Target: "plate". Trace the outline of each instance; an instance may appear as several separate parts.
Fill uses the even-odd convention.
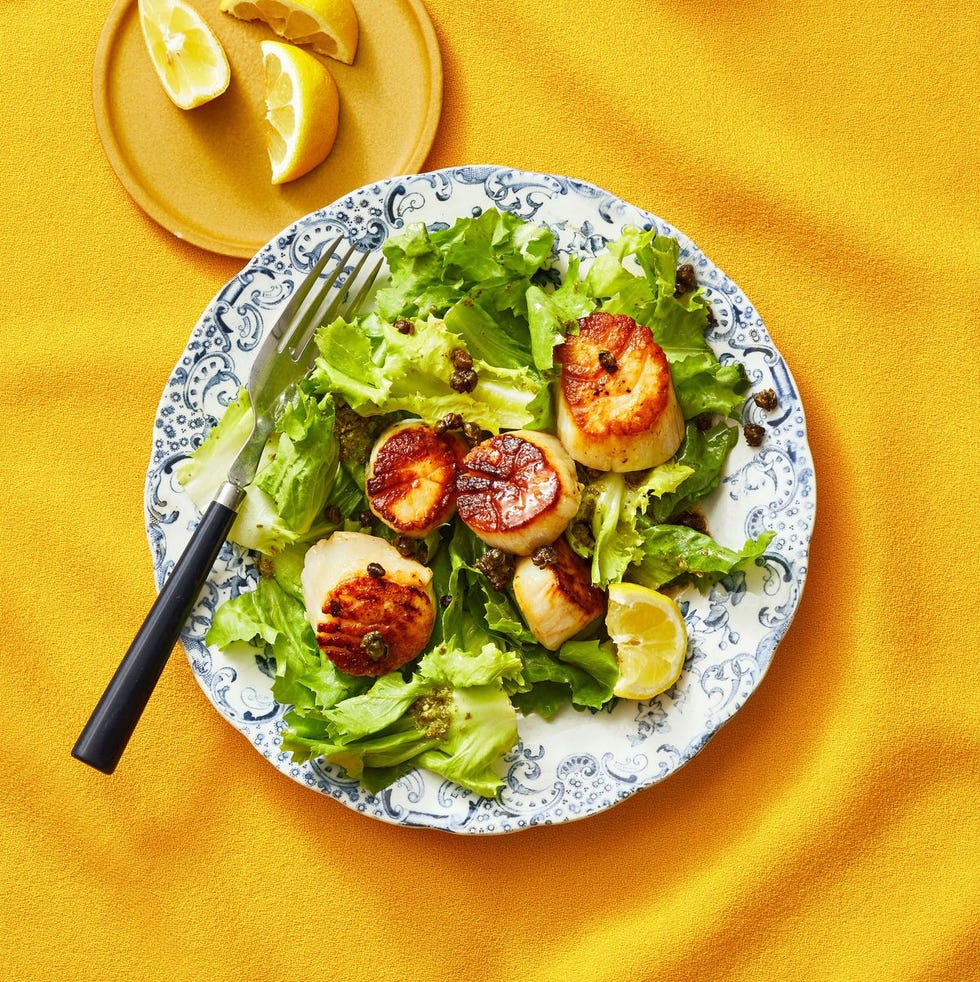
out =
[[[168,99],[152,66],[143,39],[135,0],[117,0],[106,20],[97,49],[94,71],[94,107],[98,131],[110,164],[132,198],[152,218],[175,235],[209,251],[249,258],[277,232],[303,215],[369,182],[419,169],[434,139],[442,104],[442,64],[434,29],[420,0],[354,0],[360,24],[360,42],[353,66],[322,58],[338,84],[341,106],[338,136],[330,156],[309,174],[283,186],[272,186],[264,130],[264,78],[259,41],[277,37],[264,22],[244,22],[219,11],[216,1],[191,0],[223,44],[233,73],[227,92],[211,102],[189,111],[179,109]]]
[[[793,377],[747,297],[686,237],[661,220],[591,184],[574,179],[492,166],[468,166],[387,180],[367,186],[299,220],[269,242],[214,298],[195,328],[160,400],[146,485],[146,522],[158,586],[181,553],[197,520],[196,510],[175,480],[174,467],[195,448],[238,391],[265,330],[273,323],[298,278],[311,266],[322,243],[340,233],[369,250],[414,221],[437,226],[496,207],[553,229],[560,266],[574,253],[589,259],[630,224],[679,238],[683,261],[693,263],[717,318],[708,338],[721,360],[736,358],[745,365],[753,390],[772,387],[778,395],[778,408],[766,414],[749,399],[743,420],[765,423],[765,443],[754,450],[741,439],[731,455],[722,484],[704,504],[709,526],[723,545],[735,546],[769,528],[777,533],[761,565],[716,584],[705,596],[690,588],[676,595],[689,630],[690,648],[680,680],[670,691],[646,703],[619,701],[615,707],[592,714],[566,709],[549,722],[533,716],[519,719],[520,743],[505,760],[505,785],[493,800],[477,796],[424,771],[415,771],[375,796],[331,766],[297,765],[280,749],[284,708],[273,701],[268,671],[256,658],[212,651],[202,642],[217,604],[258,582],[256,569],[246,552],[227,543],[181,639],[196,678],[218,712],[276,768],[301,784],[378,820],[461,833],[490,834],[579,819],[599,812],[660,781],[688,762],[744,703],[760,683],[800,601],[806,575],[816,489],[802,406]]]

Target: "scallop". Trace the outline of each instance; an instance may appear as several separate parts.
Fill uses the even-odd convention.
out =
[[[514,596],[531,632],[541,645],[554,651],[601,615],[605,607],[605,597],[602,591],[592,585],[589,564],[570,549],[563,537],[552,545],[554,560],[541,566],[533,558],[523,557],[517,561],[512,584]]]
[[[435,619],[435,599],[430,568],[403,556],[387,541],[365,533],[339,531],[313,545],[306,553],[301,577],[306,608],[320,650],[340,670],[354,676],[378,676],[397,669],[419,655],[427,645]]]
[[[648,329],[626,315],[596,312],[580,320],[578,334],[570,334],[555,350],[556,361],[562,366],[556,408],[556,432],[572,458],[585,466],[599,470],[623,472],[651,468],[670,459],[679,448],[684,432],[684,419],[673,386],[665,354]]]
[[[366,471],[366,491],[370,509],[384,524],[403,535],[413,538],[423,538],[452,518],[456,508],[456,472],[466,448],[457,435],[449,433],[440,434],[419,420],[398,422],[383,432],[373,447]]]
[[[572,459],[556,437],[545,433],[518,430],[499,434],[475,446],[466,454],[456,479],[458,516],[488,545],[518,555],[528,555],[539,546],[553,542],[560,536],[578,509],[582,492]]]

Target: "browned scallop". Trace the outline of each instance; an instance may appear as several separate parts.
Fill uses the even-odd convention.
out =
[[[440,434],[420,421],[405,421],[394,425],[381,434],[374,446],[367,466],[366,491],[370,509],[384,524],[403,535],[414,538],[423,538],[440,525],[450,520],[456,508],[456,471],[466,449],[459,437],[451,433]]]
[[[302,578],[307,613],[321,651],[340,670],[355,676],[379,676],[399,668],[425,650],[435,621],[435,601],[430,568],[402,556],[389,542],[362,532],[336,532],[328,539],[320,540],[306,553]]]
[[[578,509],[581,491],[573,462],[557,438],[549,434],[529,431],[513,431],[494,436],[471,449],[464,459],[456,482],[458,515],[486,544],[517,555],[528,555],[536,548],[558,538]]]
[[[537,557],[523,557],[517,561],[512,584],[515,598],[529,628],[540,644],[551,650],[555,650],[602,614],[605,606],[604,593],[592,584],[589,565],[571,550],[562,537],[551,548],[550,562],[544,563],[536,561]]]
[[[649,329],[627,316],[596,312],[580,320],[578,334],[570,334],[555,350],[561,372],[556,411],[556,431],[573,459],[587,467],[618,472],[646,469],[667,461],[677,451],[684,434],[684,419],[674,391],[666,358]]]

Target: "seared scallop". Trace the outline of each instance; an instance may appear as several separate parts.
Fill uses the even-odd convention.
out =
[[[589,564],[570,549],[563,537],[547,550],[538,550],[549,554],[544,557],[523,557],[517,561],[512,583],[515,598],[531,632],[541,645],[551,650],[555,650],[597,618],[604,611],[605,601],[603,592],[592,585]]]
[[[557,438],[549,434],[530,431],[513,431],[494,436],[472,448],[464,459],[456,482],[458,516],[485,542],[491,546],[517,555],[529,555],[536,547],[552,542],[560,536],[578,509],[581,491],[573,462]]]
[[[421,421],[413,420],[396,423],[383,432],[374,445],[367,467],[366,478],[366,492],[371,511],[387,526],[408,537],[423,538],[440,525],[450,520],[456,508],[455,479],[458,465],[466,449],[459,437],[451,433],[438,433]]]
[[[684,433],[684,419],[674,391],[666,358],[649,329],[627,316],[596,312],[580,320],[578,334],[570,334],[555,350],[561,373],[556,412],[556,431],[573,459],[590,468],[621,472],[646,469],[664,462],[676,453]]]
[[[301,576],[307,613],[321,651],[340,671],[357,676],[379,676],[401,667],[425,650],[435,619],[435,599],[430,568],[403,556],[387,541],[364,533],[339,531],[316,543],[307,551]]]

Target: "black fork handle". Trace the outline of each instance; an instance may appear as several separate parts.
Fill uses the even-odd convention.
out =
[[[236,485],[225,483],[211,502],[153,605],[73,748],[72,756],[106,774],[111,774],[115,769],[144,710],[234,521],[243,493]]]

